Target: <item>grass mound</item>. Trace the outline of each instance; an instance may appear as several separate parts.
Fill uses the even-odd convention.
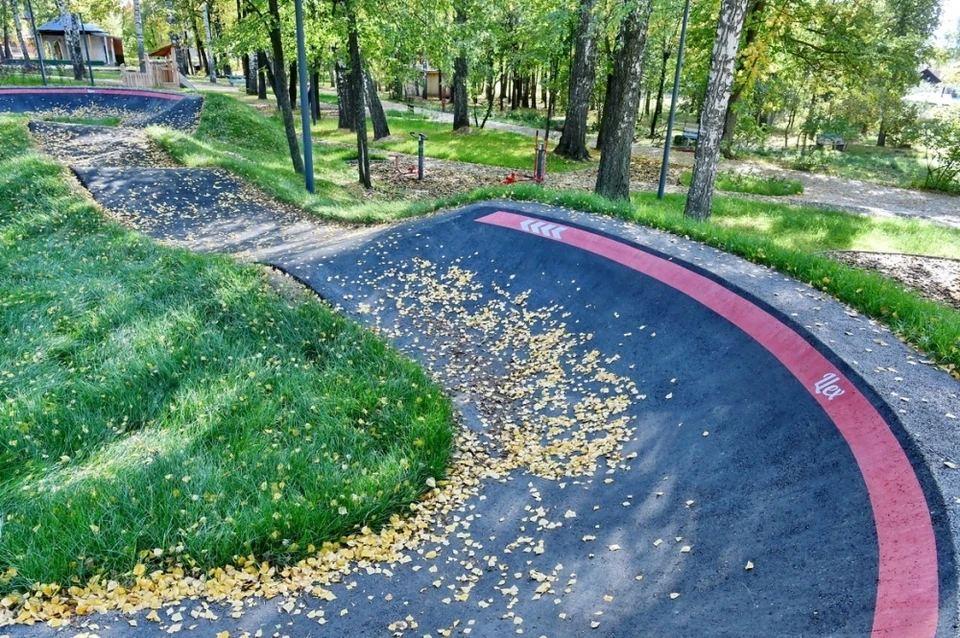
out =
[[[69,190],[61,168],[31,151],[24,119],[0,117],[0,401],[0,511],[4,512],[0,547],[0,590],[22,590],[35,582],[74,584],[99,574],[116,575],[173,564],[211,568],[248,554],[279,562],[303,556],[311,547],[384,520],[421,495],[428,478],[442,476],[452,448],[451,406],[418,366],[294,286],[278,291],[257,267],[238,265],[231,259],[165,248],[105,220],[92,205]]]
[[[802,194],[804,190],[801,181],[775,177],[762,177],[732,172],[724,172],[717,175],[716,187],[719,191],[752,194],[766,196],[786,196]],[[692,179],[692,171],[685,171],[680,178],[681,185],[690,186]]]

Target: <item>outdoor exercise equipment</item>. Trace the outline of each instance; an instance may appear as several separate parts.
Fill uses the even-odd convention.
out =
[[[418,139],[418,160],[416,166],[411,165],[404,169],[400,168],[400,155],[394,155],[394,165],[395,171],[394,180],[398,180],[404,178],[415,178],[419,181],[423,181],[424,175],[424,143],[428,138],[425,134],[413,132],[409,134]]]
[[[545,182],[546,162],[546,140],[541,141],[538,130],[535,137],[535,151],[534,170],[533,174],[519,173],[512,171],[501,183],[505,185],[523,181],[531,181],[541,185]]]

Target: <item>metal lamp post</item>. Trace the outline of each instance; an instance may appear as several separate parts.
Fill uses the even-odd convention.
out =
[[[679,88],[690,8],[690,0],[686,0],[684,11],[673,87],[671,104],[668,121],[664,150],[658,189],[658,199],[662,201],[664,197],[667,175],[669,164],[674,125],[678,98]]]
[[[303,7],[302,0],[295,0],[295,6],[298,58],[298,71],[300,87],[300,102],[304,163],[305,182],[307,191],[314,194],[315,189],[313,163],[311,127],[309,101],[307,88],[309,83],[306,61],[306,54],[304,28]]]

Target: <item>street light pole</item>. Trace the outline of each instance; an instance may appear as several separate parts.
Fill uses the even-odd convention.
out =
[[[311,193],[315,193],[310,112],[308,93],[309,81],[306,62],[306,55],[303,10],[302,0],[295,0],[295,6],[298,58],[298,70],[300,89],[300,102],[305,178],[306,189]]]
[[[686,0],[684,11],[673,87],[671,104],[668,121],[663,158],[658,189],[658,199],[662,201],[664,197],[667,175],[669,164],[674,125],[679,91],[679,86],[683,61],[690,7],[690,0]]]

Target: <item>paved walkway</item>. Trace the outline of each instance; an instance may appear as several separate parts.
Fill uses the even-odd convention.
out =
[[[232,605],[186,600],[161,610],[159,623],[110,613],[74,622],[74,627],[103,635],[160,636],[192,626],[198,635],[409,635],[539,636],[826,635],[953,636],[957,615],[956,539],[959,531],[960,434],[949,425],[960,411],[960,385],[875,324],[789,278],[678,237],[575,212],[513,202],[491,202],[395,226],[352,228],[323,224],[256,198],[237,198],[241,183],[219,171],[142,166],[104,166],[87,156],[73,169],[105,209],[164,242],[245,256],[282,267],[355,318],[376,329],[433,371],[461,407],[463,423],[450,482],[438,485],[418,509],[429,523],[421,537],[398,540],[399,558],[389,563],[349,563],[323,600],[305,593],[314,581],[290,580],[289,595],[271,602],[253,598]],[[51,635],[54,629],[17,627],[11,635]],[[100,146],[112,158],[130,156],[116,151],[121,139]]]

